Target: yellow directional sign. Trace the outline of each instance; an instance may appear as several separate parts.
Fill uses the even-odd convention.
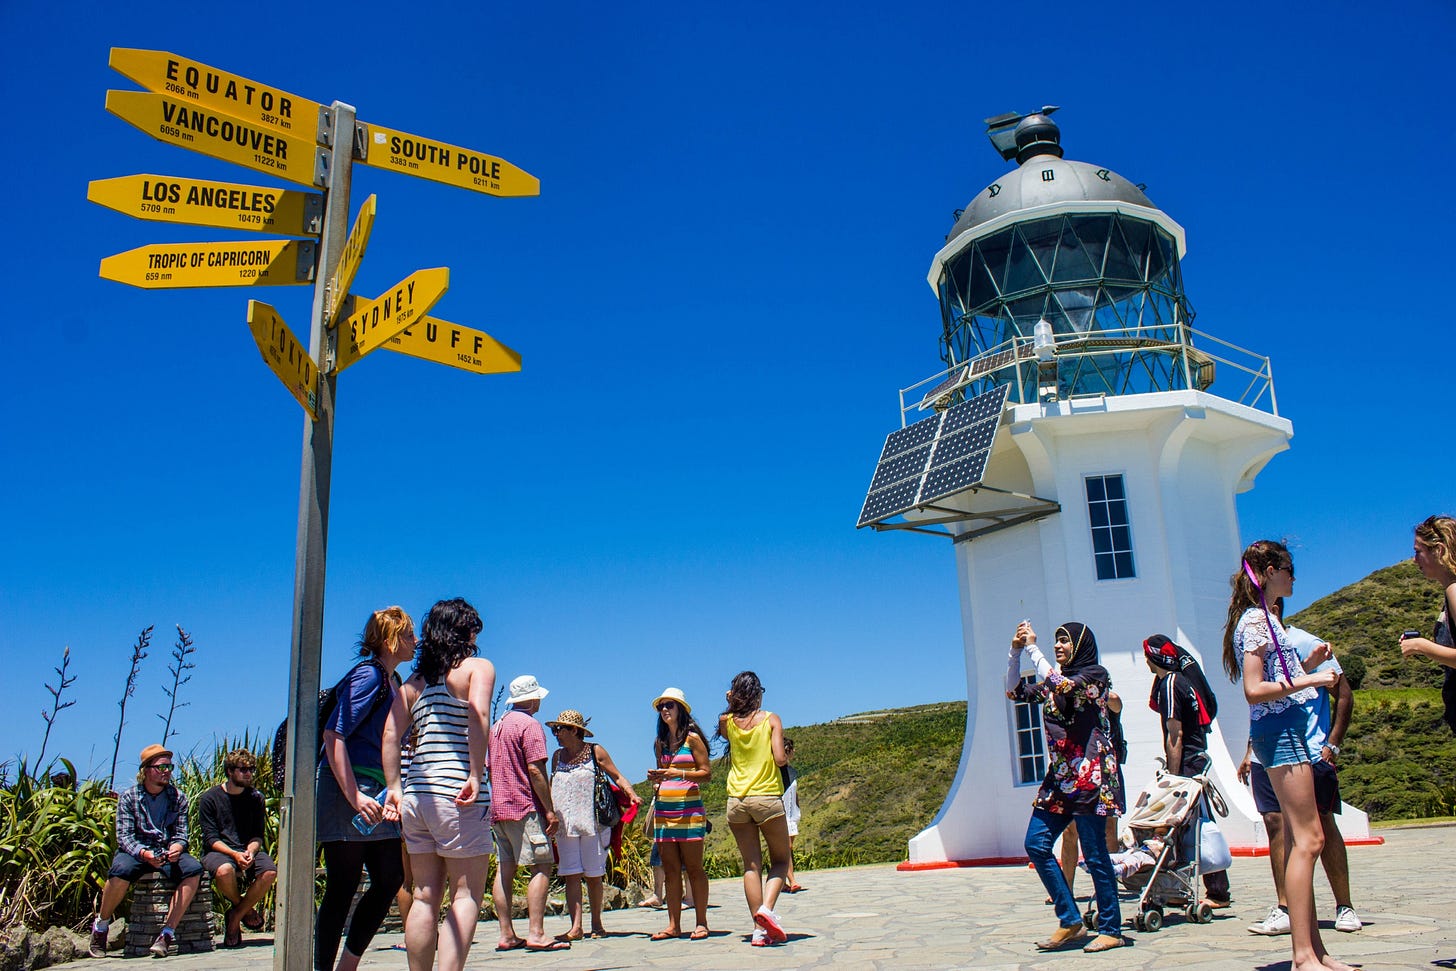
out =
[[[311,283],[316,245],[313,241],[287,240],[265,240],[215,243],[165,243],[148,245],[104,258],[99,266],[101,278],[147,289],[268,285],[298,285]]]
[[[323,198],[319,193],[145,174],[91,181],[86,196],[92,202],[141,219],[172,223],[315,237],[320,236]]]
[[[377,195],[371,194],[362,205],[345,244],[334,274],[329,281],[326,312],[325,316],[330,325],[347,296],[365,252],[374,221],[377,207]]]
[[[388,169],[495,196],[539,196],[540,180],[502,159],[482,153],[367,123],[363,162],[372,167]]]
[[[199,107],[173,97],[154,93],[112,90],[107,92],[106,110],[158,140],[305,185],[314,185],[316,152],[313,138],[288,135],[275,129],[248,122],[206,107]]]
[[[318,132],[320,104],[168,52],[122,48],[111,48],[109,67],[150,91],[169,95],[198,106],[212,108],[235,117],[315,142]]]
[[[416,271],[374,300],[351,299],[353,305],[338,331],[335,371],[340,372],[389,340],[414,322],[422,319],[449,287],[449,268],[439,267]]]
[[[426,315],[423,320],[406,328],[384,345],[387,349],[480,374],[512,373],[521,371],[521,355],[484,332]]]
[[[317,407],[318,369],[302,344],[272,306],[255,300],[249,300],[247,311],[248,326],[264,360],[313,420],[318,421]]]

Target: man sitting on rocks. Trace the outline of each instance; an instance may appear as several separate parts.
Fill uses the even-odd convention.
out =
[[[156,957],[167,957],[177,926],[193,900],[200,884],[201,864],[186,852],[188,803],[185,795],[172,783],[173,753],[157,743],[141,750],[137,783],[119,795],[116,817],[118,851],[114,856],[102,894],[100,911],[93,924],[89,952],[92,957],[104,957],[110,920],[132,883],[149,872],[160,872],[175,888],[163,927],[149,950]]]
[[[254,930],[262,929],[264,917],[254,909],[277,879],[277,867],[262,847],[266,817],[263,795],[253,787],[257,759],[249,749],[239,748],[227,754],[224,764],[226,781],[199,796],[199,825],[202,833],[203,865],[213,877],[218,890],[231,904],[226,913],[223,947],[241,947],[243,924]],[[248,881],[246,895],[240,894],[240,875]]]

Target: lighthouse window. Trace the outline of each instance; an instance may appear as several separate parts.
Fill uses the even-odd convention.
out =
[[[1136,576],[1131,540],[1127,501],[1122,475],[1087,476],[1085,481],[1094,558],[1097,579],[1102,580],[1129,578]]]
[[[1027,702],[1014,702],[1015,739],[1017,758],[1017,784],[1022,785],[1040,783],[1046,774],[1045,742],[1042,728],[1041,709],[1039,704]]]

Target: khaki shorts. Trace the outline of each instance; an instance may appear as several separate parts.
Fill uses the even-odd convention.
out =
[[[551,844],[545,833],[539,813],[533,812],[520,820],[498,820],[493,823],[498,866],[545,867],[549,869],[554,862]]]
[[[727,805],[727,820],[731,826],[746,824],[759,825],[785,814],[782,798],[778,796],[754,795],[742,797],[729,797]]]
[[[469,858],[489,855],[492,850],[491,826],[489,820],[489,803],[479,802],[464,807],[456,805],[452,799],[436,795],[409,793],[403,799],[401,827],[406,849],[412,854],[433,854],[443,858]]]

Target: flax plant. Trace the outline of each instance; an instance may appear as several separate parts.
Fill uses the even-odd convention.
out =
[[[44,756],[54,721],[59,712],[74,705],[75,699],[61,703],[61,694],[76,681],[77,676],[68,674],[70,653],[69,646],[65,646],[61,666],[54,668],[58,676],[58,684],[54,687],[47,682],[44,686],[53,698],[52,709],[48,712],[42,710],[42,716],[46,726],[40,753],[35,764],[37,772],[44,772],[46,767]]]
[[[122,733],[125,723],[126,704],[135,691],[141,661],[147,656],[146,650],[149,645],[154,625],[149,625],[141,631],[133,648],[129,671],[122,697],[119,702],[120,712],[119,724],[114,740],[113,758],[107,784],[109,789],[114,783],[115,773],[119,752]]]
[[[165,746],[169,738],[179,733],[170,729],[175,713],[180,708],[188,706],[190,702],[178,702],[177,698],[180,687],[192,680],[192,675],[183,673],[195,669],[195,664],[187,660],[189,656],[196,653],[189,634],[177,624],[178,639],[171,656],[174,664],[167,669],[174,679],[171,688],[164,687],[164,692],[169,699],[170,704],[166,716],[158,714],[159,719],[164,720],[164,729],[160,743]]]

